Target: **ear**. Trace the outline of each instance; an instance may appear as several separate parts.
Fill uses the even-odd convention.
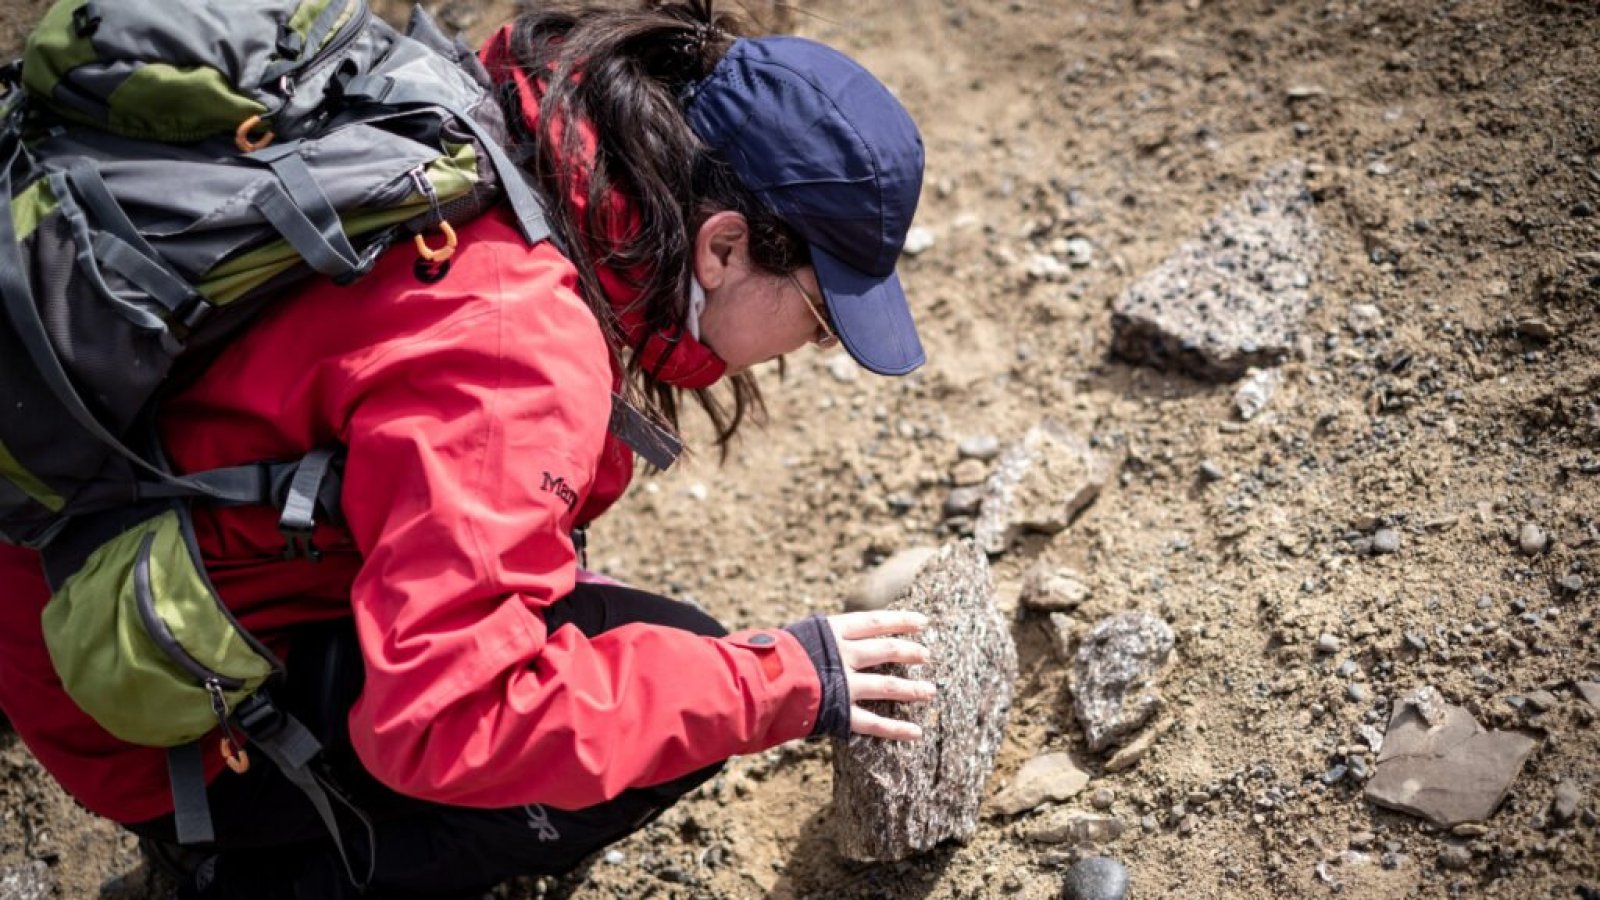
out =
[[[741,213],[725,210],[711,215],[701,226],[695,237],[692,262],[695,276],[706,291],[718,289],[728,278],[733,267],[748,257],[749,228],[747,220]]]

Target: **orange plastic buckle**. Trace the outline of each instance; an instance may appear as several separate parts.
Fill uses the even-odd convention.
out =
[[[238,774],[244,774],[249,770],[250,766],[249,754],[241,748],[236,748],[231,740],[224,737],[221,741],[221,750],[225,763],[229,769]]]
[[[251,133],[263,123],[260,115],[253,115],[238,126],[235,136],[236,145],[241,153],[248,153],[260,150],[271,144],[275,138],[275,133],[269,130],[258,140],[252,140]]]
[[[439,263],[448,260],[453,256],[458,244],[457,235],[454,229],[448,221],[440,221],[440,230],[446,240],[445,246],[439,249],[430,248],[422,234],[415,235],[414,242],[419,256],[424,260],[431,263]]]

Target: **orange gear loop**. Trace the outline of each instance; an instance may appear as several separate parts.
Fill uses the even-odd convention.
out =
[[[260,115],[253,115],[240,124],[235,134],[236,145],[241,153],[249,153],[263,149],[272,143],[275,138],[275,132],[267,130],[264,136],[258,140],[252,140],[251,134],[257,127],[262,125],[262,119]]]
[[[236,748],[232,741],[224,737],[221,741],[221,750],[225,763],[229,769],[238,774],[245,774],[250,769],[250,758],[248,752],[241,748]]]
[[[456,232],[448,221],[440,221],[440,230],[446,240],[445,246],[439,249],[430,248],[422,234],[415,235],[414,240],[418,254],[424,260],[430,263],[440,263],[450,259],[456,250],[458,242]]]

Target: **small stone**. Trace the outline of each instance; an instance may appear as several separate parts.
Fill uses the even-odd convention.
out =
[[[1559,699],[1549,690],[1540,690],[1529,693],[1524,698],[1529,706],[1539,713],[1547,712],[1559,705]]]
[[[992,800],[992,808],[1001,815],[1014,815],[1034,809],[1047,801],[1060,802],[1075,796],[1088,784],[1090,777],[1077,763],[1070,753],[1057,752],[1037,757],[1025,763],[1007,786]]]
[[[606,852],[604,856],[605,863],[612,865],[621,865],[626,859],[625,855],[622,851],[613,849]]]
[[[1015,538],[1024,533],[1056,534],[1068,528],[1079,514],[1097,498],[1111,475],[1112,461],[1093,448],[1089,441],[1070,431],[1059,421],[1047,419],[1030,429],[995,465],[986,482],[980,515],[975,523],[973,535],[980,547],[993,556],[1004,553]]]
[[[942,506],[943,515],[946,520],[976,515],[980,510],[983,502],[984,492],[980,486],[956,487],[947,496]]]
[[[952,484],[958,487],[967,487],[981,484],[987,476],[987,468],[982,461],[972,458],[965,458],[952,467],[950,473]]]
[[[1163,702],[1154,685],[1171,655],[1175,636],[1164,620],[1145,612],[1126,612],[1099,621],[1079,646],[1074,668],[1073,691],[1076,710],[1090,749],[1099,752],[1135,734],[1162,708]]]
[[[846,353],[841,352],[831,355],[825,363],[825,367],[835,381],[846,384],[856,382],[860,376],[860,369],[853,359]]]
[[[1600,710],[1600,682],[1578,681],[1573,684],[1578,693],[1591,707]]]
[[[1438,861],[1440,867],[1447,870],[1457,871],[1465,869],[1472,863],[1472,853],[1466,846],[1452,846],[1446,848],[1439,852]]]
[[[1223,480],[1226,476],[1224,470],[1213,461],[1208,459],[1201,462],[1199,469],[1200,476],[1207,482],[1214,482]]]
[[[1095,790],[1090,797],[1091,806],[1097,810],[1102,811],[1107,811],[1114,805],[1115,799],[1115,791],[1109,787],[1102,787]]]
[[[1141,734],[1131,742],[1117,750],[1106,762],[1104,768],[1107,773],[1115,773],[1130,769],[1139,764],[1148,753],[1158,736],[1156,730],[1152,729]]]
[[[1440,827],[1448,828],[1464,822],[1480,822],[1488,819],[1506,794],[1528,756],[1538,744],[1530,737],[1514,731],[1485,731],[1465,708],[1444,704],[1431,687],[1396,703],[1378,760],[1376,776],[1367,783],[1365,794],[1370,802],[1427,819]],[[1433,718],[1425,717],[1424,710],[1432,711]]]
[[[1360,303],[1351,306],[1347,319],[1347,323],[1351,330],[1357,334],[1368,335],[1378,331],[1383,327],[1383,316],[1378,307],[1372,304]]]
[[[1360,703],[1365,701],[1367,697],[1367,693],[1365,687],[1359,684],[1349,684],[1346,689],[1347,698],[1352,702]]]
[[[1080,861],[1068,869],[1063,881],[1063,897],[1067,900],[1122,900],[1127,895],[1129,879],[1126,868],[1115,860],[1104,857],[1092,857]]]
[[[961,457],[986,462],[993,460],[998,456],[1001,450],[1001,445],[999,439],[992,435],[977,435],[962,440],[958,446],[957,451]]]
[[[1488,829],[1487,825],[1477,822],[1468,822],[1457,825],[1450,829],[1450,833],[1454,836],[1466,838],[1476,838],[1484,836],[1488,833]]]
[[[924,564],[936,554],[937,550],[931,547],[913,547],[899,551],[881,563],[865,576],[845,600],[845,611],[866,611],[886,608],[907,591]]]
[[[1367,831],[1355,833],[1350,839],[1349,843],[1350,849],[1361,850],[1370,850],[1376,841],[1376,836],[1373,832]]]
[[[1412,649],[1421,652],[1427,650],[1428,643],[1425,637],[1414,631],[1408,631],[1404,633],[1404,640],[1407,646]]]
[[[1557,586],[1564,593],[1568,595],[1576,595],[1581,593],[1585,585],[1584,579],[1579,574],[1568,574],[1557,579]]]
[[[1079,237],[1067,239],[1062,249],[1069,264],[1076,268],[1083,268],[1091,265],[1094,260],[1094,244],[1087,239]]]
[[[1583,789],[1575,782],[1569,779],[1559,782],[1556,788],[1550,810],[1552,820],[1559,824],[1567,824],[1575,819],[1584,799]]]
[[[1245,421],[1250,421],[1262,412],[1271,402],[1283,380],[1282,373],[1275,369],[1250,369],[1234,396],[1234,404],[1240,418]]]
[[[1027,839],[1039,843],[1066,844],[1105,844],[1117,840],[1125,829],[1120,821],[1111,817],[1086,814],[1069,810],[1059,809],[1032,823],[1024,834]]]
[[[1519,549],[1525,554],[1531,556],[1541,553],[1547,548],[1548,538],[1544,530],[1535,523],[1526,523],[1521,528],[1519,536]]]
[[[902,250],[903,254],[912,257],[918,256],[935,246],[936,238],[934,232],[926,227],[914,226],[907,230]]]
[[[1381,528],[1373,534],[1371,549],[1374,554],[1384,555],[1399,552],[1401,541],[1399,533],[1393,529],[1387,528]]]
[[[1067,612],[1075,609],[1090,597],[1091,591],[1072,571],[1054,571],[1045,566],[1035,566],[1024,578],[1020,601],[1025,608],[1040,612]]]
[[[1342,646],[1342,641],[1335,635],[1325,633],[1319,636],[1316,646],[1318,652],[1324,654],[1333,654],[1338,652]]]

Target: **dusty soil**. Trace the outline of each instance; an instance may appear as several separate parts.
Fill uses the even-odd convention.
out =
[[[1569,896],[1600,886],[1600,728],[1570,683],[1600,676],[1595,626],[1600,556],[1600,10],[1587,0],[1252,0],[997,2],[949,0],[860,5],[827,0],[793,11],[794,28],[852,52],[896,89],[923,127],[929,175],[919,219],[936,243],[902,267],[930,356],[925,370],[903,381],[857,377],[833,357],[805,351],[765,378],[773,419],[719,469],[712,453],[647,481],[594,531],[591,558],[616,577],[694,598],[732,626],[775,624],[827,610],[879,559],[905,546],[941,543],[964,528],[942,513],[960,440],[985,434],[1010,442],[1048,415],[1117,453],[1120,473],[1069,531],[1028,541],[993,562],[1007,603],[1032,565],[1076,570],[1093,594],[1073,615],[1083,630],[1101,616],[1132,607],[1164,616],[1179,636],[1157,743],[1139,766],[1113,775],[1083,752],[1096,777],[1067,807],[1087,809],[1095,788],[1111,788],[1124,835],[1099,849],[1129,866],[1135,897]],[[1054,897],[1077,850],[1027,841],[1030,816],[988,820],[970,841],[902,865],[842,863],[830,843],[831,747],[815,742],[733,761],[724,776],[578,877],[505,888],[510,897]],[[1122,364],[1110,357],[1110,302],[1273,164],[1304,160],[1326,239],[1314,306],[1276,399],[1248,424],[1234,417],[1230,388]],[[1541,743],[1487,826],[1453,836],[1365,802],[1358,778],[1323,779],[1361,747],[1360,725],[1384,725],[1393,698],[1430,684],[1491,727],[1524,729]],[[148,895],[131,843],[73,807],[9,736],[0,738],[0,869],[44,859],[59,897],[85,897],[122,875],[120,896]],[[1084,749],[1065,676],[1038,613],[1018,612],[1014,628],[1022,660],[1015,710],[991,792],[1040,752]],[[1087,238],[1094,253],[1062,281],[1030,279],[1023,261],[1067,238]],[[1561,779],[1584,788],[1584,814],[1560,828],[1545,814]],[[43,7],[9,2],[0,47]],[[1381,525],[1401,535],[1398,553],[1368,554],[1364,542]],[[1544,553],[1523,554],[1517,535],[1530,522],[1552,537]],[[495,15],[458,2],[459,25],[481,35]],[[1519,698],[1543,688],[1558,701],[1542,714]],[[1356,304],[1375,305],[1382,321],[1350,321]],[[1317,653],[1321,634],[1339,638],[1338,653]]]

